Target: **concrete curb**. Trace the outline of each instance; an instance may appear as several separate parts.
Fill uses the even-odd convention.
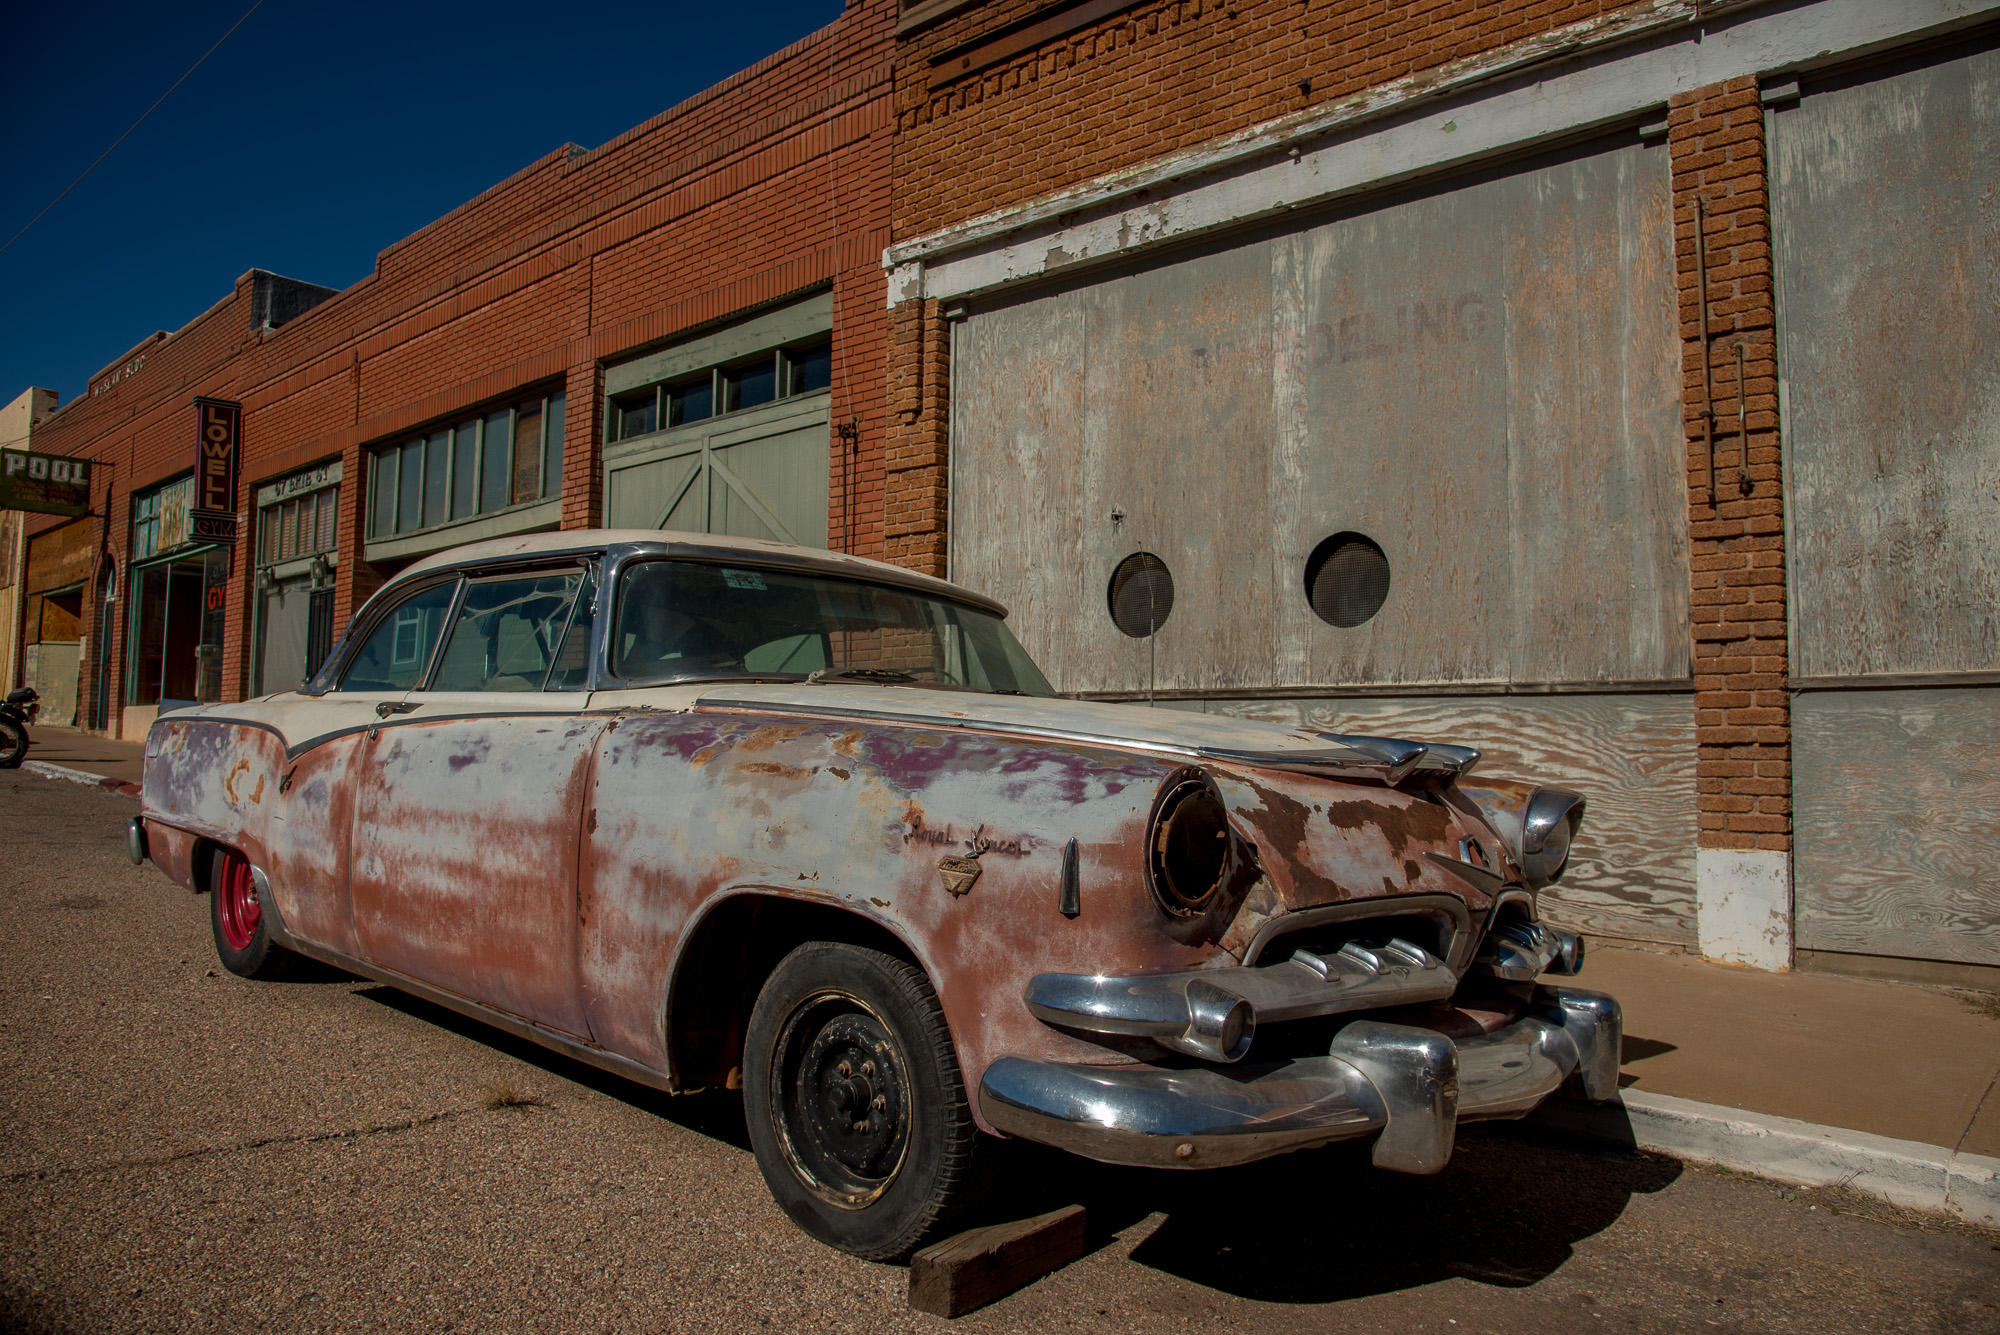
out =
[[[2000,1227],[2000,1160],[1935,1146],[1660,1095],[1630,1091],[1602,1106],[1559,1098],[1544,1104],[1530,1119],[1543,1127],[1757,1174],[1780,1182],[1810,1186],[1840,1185],[1904,1207],[1943,1211],[1988,1227]]]
[[[129,796],[138,797],[141,791],[138,785],[89,772],[27,759],[20,764],[20,769],[51,778],[67,780],[110,789]]]

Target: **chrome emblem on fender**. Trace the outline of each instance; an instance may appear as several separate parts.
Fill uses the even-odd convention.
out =
[[[939,859],[938,868],[946,889],[955,896],[962,896],[969,892],[981,874],[981,865],[977,857],[946,856]]]

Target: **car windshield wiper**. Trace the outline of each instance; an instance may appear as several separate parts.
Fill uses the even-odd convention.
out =
[[[871,681],[892,682],[915,682],[919,679],[911,673],[892,669],[866,668],[818,670],[808,675],[807,681],[818,682],[841,678],[858,678]]]

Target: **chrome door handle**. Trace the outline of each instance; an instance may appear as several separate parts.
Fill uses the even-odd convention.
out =
[[[386,718],[393,714],[397,715],[410,713],[419,708],[419,704],[401,701],[382,701],[375,706],[375,712],[378,718]]]

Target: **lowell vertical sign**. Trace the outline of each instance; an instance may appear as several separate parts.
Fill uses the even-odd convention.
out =
[[[236,496],[241,409],[240,403],[198,396],[194,399],[199,427],[193,507],[190,513],[191,539],[216,544],[234,544],[237,540]]]

